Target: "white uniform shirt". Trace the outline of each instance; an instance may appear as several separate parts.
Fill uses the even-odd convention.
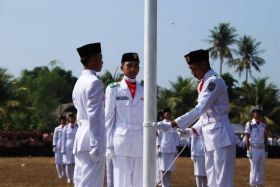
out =
[[[116,155],[124,156],[141,157],[143,156],[143,98],[143,86],[136,81],[136,92],[133,100],[129,89],[124,79],[118,83],[113,83],[109,85],[106,89],[105,112],[107,135],[107,147],[113,147]]]
[[[234,131],[232,127],[228,118],[228,113],[230,109],[227,88],[223,79],[220,77],[211,69],[205,74],[203,79],[204,83],[202,90],[198,97],[198,103],[193,109],[182,116],[179,117],[175,120],[179,127],[184,129],[192,124],[197,120],[201,120],[201,123],[197,124],[193,126],[198,132],[198,133],[202,133],[206,150],[209,151],[216,149],[236,144],[235,135]]]
[[[266,126],[261,120],[259,124],[258,125],[255,119],[250,120],[252,121],[246,123],[245,129],[245,133],[251,134],[250,135],[250,143],[255,144],[264,144],[264,135],[266,127]]]
[[[91,70],[83,70],[81,75],[77,81],[74,88],[72,96],[74,104],[77,110],[77,120],[79,127],[76,136],[74,144],[73,153],[76,153],[80,151],[90,151],[93,147],[97,147],[100,151],[100,155],[105,156],[106,136],[105,122],[104,107],[104,96],[103,85],[102,81],[97,78],[95,71]]]
[[[180,139],[178,134],[175,128],[170,129],[172,130],[166,131],[160,131],[160,152],[165,153],[177,153],[177,147],[179,144]],[[165,122],[166,122],[166,120],[162,120]]]
[[[56,127],[54,131],[53,138],[53,146],[56,146],[56,150],[60,152],[60,150],[62,146],[62,133],[63,129],[62,125],[60,125]]]
[[[66,151],[63,149],[68,148],[73,148],[74,144],[75,137],[78,127],[79,126],[75,124],[73,128],[71,128],[71,124],[69,122],[69,124],[65,126],[63,130],[62,141],[62,150]]]

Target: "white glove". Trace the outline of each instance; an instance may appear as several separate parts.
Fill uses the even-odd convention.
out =
[[[158,130],[164,131],[168,131],[172,129],[171,122],[166,122],[160,121],[162,122],[157,122],[156,127]]]
[[[251,159],[252,157],[252,153],[249,149],[248,151],[247,149],[246,156]]]
[[[114,150],[114,148],[112,147],[110,147],[106,149],[106,153],[105,154],[106,158],[110,159],[114,159],[116,156]]]
[[[53,150],[54,154],[56,151],[56,147],[54,146],[52,150]]]
[[[180,137],[187,139],[190,138],[193,134],[193,130],[190,128],[183,129],[177,128],[178,133],[179,131]]]
[[[100,156],[99,153],[100,155],[99,150],[97,147],[93,147],[91,151],[90,150],[89,154],[93,162],[95,162],[100,161],[100,157],[98,156]]]

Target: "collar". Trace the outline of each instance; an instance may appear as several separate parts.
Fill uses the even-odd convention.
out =
[[[96,71],[95,71],[91,69],[85,69],[82,71],[82,75],[96,75]]]
[[[214,75],[218,75],[217,74],[213,69],[209,69],[211,70],[207,71],[203,78],[205,82],[209,77],[210,77]]]
[[[257,122],[253,117],[252,122],[252,124],[256,124],[257,126]],[[259,123],[260,122],[259,124],[263,123],[262,122],[260,119]]]
[[[124,76],[124,79],[129,82],[134,83],[136,83],[136,78],[132,79],[126,76]]]
[[[126,82],[124,77],[121,82],[120,81],[121,86],[125,88],[128,87]],[[135,82],[138,87],[138,85],[139,83],[137,81]]]

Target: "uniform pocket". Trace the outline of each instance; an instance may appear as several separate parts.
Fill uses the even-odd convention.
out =
[[[115,152],[117,155],[126,153],[128,148],[127,145],[127,143],[132,140],[128,140],[127,137],[128,132],[127,134],[128,129],[124,128],[122,128],[118,127],[118,129],[117,127],[114,133],[113,140],[113,144]]]
[[[206,126],[204,127],[207,129],[205,129],[207,133],[213,134],[215,131],[219,130],[222,126],[223,125],[219,122],[217,123],[210,123]]]
[[[127,131],[127,129],[125,128],[116,128],[114,135],[125,135]]]

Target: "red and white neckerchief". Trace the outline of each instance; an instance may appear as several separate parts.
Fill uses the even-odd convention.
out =
[[[130,91],[132,98],[134,99],[135,94],[136,90],[136,82],[131,82],[125,79],[125,81]]]
[[[198,86],[198,90],[200,94],[201,92],[204,84],[204,80],[202,78]]]
[[[75,124],[70,123],[70,127],[73,129],[75,126]]]

